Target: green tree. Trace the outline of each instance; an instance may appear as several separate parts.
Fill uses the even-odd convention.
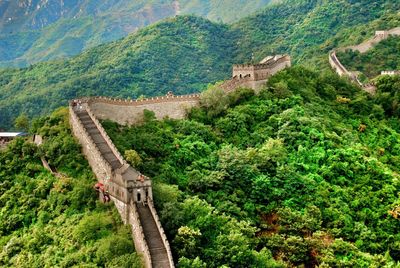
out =
[[[15,119],[14,124],[15,128],[19,130],[26,131],[30,130],[29,129],[29,124],[30,126],[29,120],[26,114],[24,113],[22,113]]]
[[[142,162],[142,160],[140,156],[135,150],[131,149],[125,151],[124,156],[127,162],[134,167],[139,167]]]

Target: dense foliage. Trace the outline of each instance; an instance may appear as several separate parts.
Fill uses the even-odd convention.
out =
[[[178,14],[195,14],[216,21],[232,22],[252,13],[267,5],[271,0],[254,0],[250,1],[236,0],[203,0],[199,1],[191,0],[107,0],[69,0],[68,2],[60,1],[36,0],[32,1],[26,1],[22,4],[18,1],[6,1],[0,2],[0,66],[6,67],[15,66],[26,66],[38,62],[60,58],[66,58],[77,54],[86,49],[124,37],[140,28],[168,17],[172,17]]]
[[[373,78],[381,74],[381,71],[394,70],[400,70],[400,57],[399,53],[400,49],[400,37],[390,37],[390,38],[379,43],[367,52],[362,54],[357,51],[347,50],[347,51],[338,53],[338,56],[342,64],[351,71],[358,71],[360,72],[369,78]]]
[[[327,267],[394,267],[400,260],[400,216],[395,211],[400,211],[400,182],[399,178],[400,142],[400,120],[390,110],[387,101],[396,101],[399,78],[382,81],[378,86],[378,94],[374,98],[329,72],[319,74],[303,68],[295,67],[281,72],[270,80],[258,97],[252,91],[243,89],[223,98],[214,87],[203,94],[202,108],[193,108],[187,120],[172,120],[156,121],[148,111],[143,126],[124,127],[108,121],[103,124],[121,152],[137,152],[142,160],[136,165],[141,171],[153,178],[155,202],[164,226],[172,243],[173,252],[179,267],[282,267],[286,266]]]
[[[75,266],[84,267],[141,267],[141,260],[134,250],[129,228],[123,226],[118,213],[112,205],[104,205],[96,201],[96,193],[92,188],[95,180],[87,163],[80,152],[80,147],[74,139],[69,129],[67,108],[54,112],[51,116],[37,120],[33,124],[33,131],[43,136],[45,141],[39,148],[28,139],[16,139],[4,149],[0,149],[0,267],[70,267]],[[56,177],[42,167],[41,156],[48,160],[49,164],[61,173]]]

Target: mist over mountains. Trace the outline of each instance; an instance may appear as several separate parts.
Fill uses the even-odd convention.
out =
[[[181,14],[195,14],[215,21],[226,22],[232,22],[254,12],[267,5],[271,0],[244,1],[240,0],[228,1],[202,0],[204,1],[141,0],[137,1],[127,0],[71,0],[67,1],[61,0],[24,0],[12,1],[0,1],[0,66],[6,67],[17,66],[26,66],[36,62],[69,57],[75,55],[88,48],[118,39],[143,27],[165,18]]]

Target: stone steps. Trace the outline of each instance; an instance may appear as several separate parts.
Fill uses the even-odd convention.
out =
[[[153,267],[162,268],[170,268],[167,251],[163,242],[155,221],[153,217],[149,208],[141,204],[137,204],[138,211],[139,217],[150,253]]]
[[[117,169],[121,167],[122,165],[111,149],[91,118],[90,117],[86,110],[82,110],[84,111],[77,111],[76,113],[81,122],[88,133],[91,137],[93,141],[106,161],[110,164],[113,169]]]

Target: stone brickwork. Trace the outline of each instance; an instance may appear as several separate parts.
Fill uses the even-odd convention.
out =
[[[97,118],[102,120],[107,119],[118,123],[122,125],[131,125],[143,122],[143,114],[144,110],[149,110],[154,112],[157,119],[162,119],[166,117],[174,119],[181,119],[185,118],[187,110],[199,104],[200,94],[192,94],[194,95],[157,97],[140,101],[132,100],[127,100],[104,98],[103,97],[90,99],[89,104],[91,111],[95,114]]]
[[[360,53],[364,53],[371,49],[373,47],[378,43],[390,37],[391,36],[399,36],[400,34],[400,27],[398,27],[390,30],[376,31],[374,37],[370,39],[365,41],[360,44],[352,46],[348,46],[340,49],[340,51],[351,50],[355,51],[359,51]]]
[[[275,74],[279,71],[283,69],[291,66],[291,60],[290,56],[286,55],[277,55],[268,57],[258,64],[238,64],[233,66],[232,75],[232,80],[246,80],[246,82],[241,83],[241,87],[248,87],[254,90],[258,90],[268,79],[270,77]],[[234,89],[230,89],[230,91]]]
[[[103,183],[109,192],[110,196],[121,216],[124,223],[131,225],[134,243],[137,251],[142,254],[145,267],[174,267],[172,256],[168,243],[157,243],[163,246],[162,250],[163,254],[151,255],[149,245],[154,244],[152,239],[156,239],[160,241],[166,240],[164,232],[160,223],[152,202],[152,195],[151,180],[128,165],[112,142],[92,111],[89,106],[89,99],[82,99],[77,106],[71,103],[70,108],[70,122],[74,134],[81,143],[83,152],[88,160],[90,165],[99,181]],[[152,228],[159,233],[157,234],[146,232],[142,228],[143,221],[150,226],[156,226],[159,228]],[[140,215],[137,210],[136,203],[144,204],[150,213]],[[152,248],[153,252],[157,252]]]
[[[109,164],[104,158],[92,139],[90,135],[84,127],[84,126],[73,110],[70,105],[70,122],[75,137],[77,137],[82,147],[83,152],[87,159],[91,167],[97,178],[104,178],[112,176],[112,168]]]

